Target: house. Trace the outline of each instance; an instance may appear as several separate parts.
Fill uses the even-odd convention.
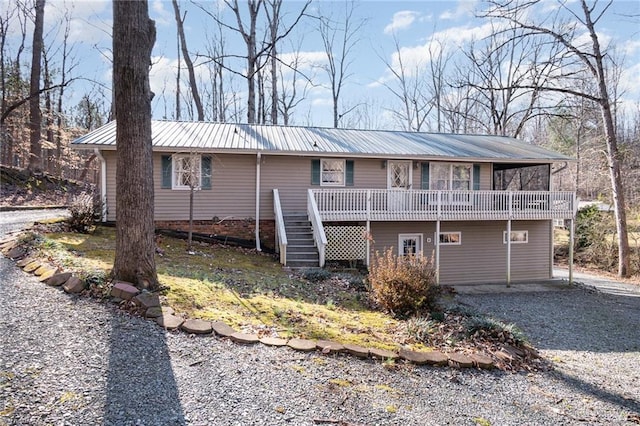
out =
[[[322,266],[331,261],[371,262],[372,253],[392,247],[397,255],[420,254],[434,257],[440,283],[511,282],[552,278],[553,220],[574,220],[576,202],[574,192],[552,191],[552,163],[572,160],[565,156],[507,137],[256,125],[200,122],[152,121],[155,188],[155,218],[158,228],[187,229],[190,187],[195,186],[194,213],[195,231],[255,240],[256,249],[273,248],[286,266]],[[116,125],[112,122],[72,142],[76,149],[93,149],[101,160],[101,192],[107,205],[103,220],[115,221]]]

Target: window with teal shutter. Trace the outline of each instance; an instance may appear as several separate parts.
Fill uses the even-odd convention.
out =
[[[201,156],[201,189],[206,190],[210,190],[212,186],[212,158],[209,156]]]
[[[311,160],[311,185],[320,185],[320,160],[318,159],[315,159]]]
[[[161,155],[161,171],[162,175],[161,188],[166,189],[172,189],[172,159],[170,155]]]
[[[346,169],[345,174],[346,186],[354,186],[354,161],[352,160],[346,160]]]
[[[480,164],[474,164],[473,167],[473,190],[480,190]]]
[[[421,189],[425,190],[429,190],[430,189],[429,184],[429,162],[424,162],[426,163],[422,163],[421,178]]]

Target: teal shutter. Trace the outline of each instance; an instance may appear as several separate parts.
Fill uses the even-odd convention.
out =
[[[346,160],[345,182],[346,186],[354,186],[354,161],[352,160]]]
[[[206,190],[210,190],[212,186],[212,160],[210,156],[201,156],[201,189]]]
[[[315,159],[311,160],[311,185],[320,185],[320,160],[318,159]]]
[[[473,190],[480,190],[480,164],[473,164]]]
[[[421,189],[424,190],[428,190],[430,189],[429,184],[430,186],[429,179],[429,162],[425,162],[421,164],[422,168],[421,175]]]
[[[161,169],[162,175],[161,188],[166,189],[172,189],[172,159],[170,155],[161,155]]]

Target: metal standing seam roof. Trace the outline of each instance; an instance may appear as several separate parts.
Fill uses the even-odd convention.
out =
[[[343,129],[307,127],[201,122],[152,120],[153,151],[168,151],[181,152],[192,151],[205,152],[272,153],[288,155],[321,156],[333,156],[344,155],[358,157],[391,158],[468,159],[503,162],[516,161],[538,162],[571,161],[570,157],[508,137],[484,135],[472,135],[395,131]],[[73,141],[71,145],[78,149],[93,148],[111,150],[116,149],[116,125],[113,121]]]

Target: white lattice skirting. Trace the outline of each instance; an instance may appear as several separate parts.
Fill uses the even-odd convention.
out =
[[[365,236],[366,228],[363,226],[325,226],[325,232],[327,239],[326,260],[362,260],[366,259],[366,241]]]

